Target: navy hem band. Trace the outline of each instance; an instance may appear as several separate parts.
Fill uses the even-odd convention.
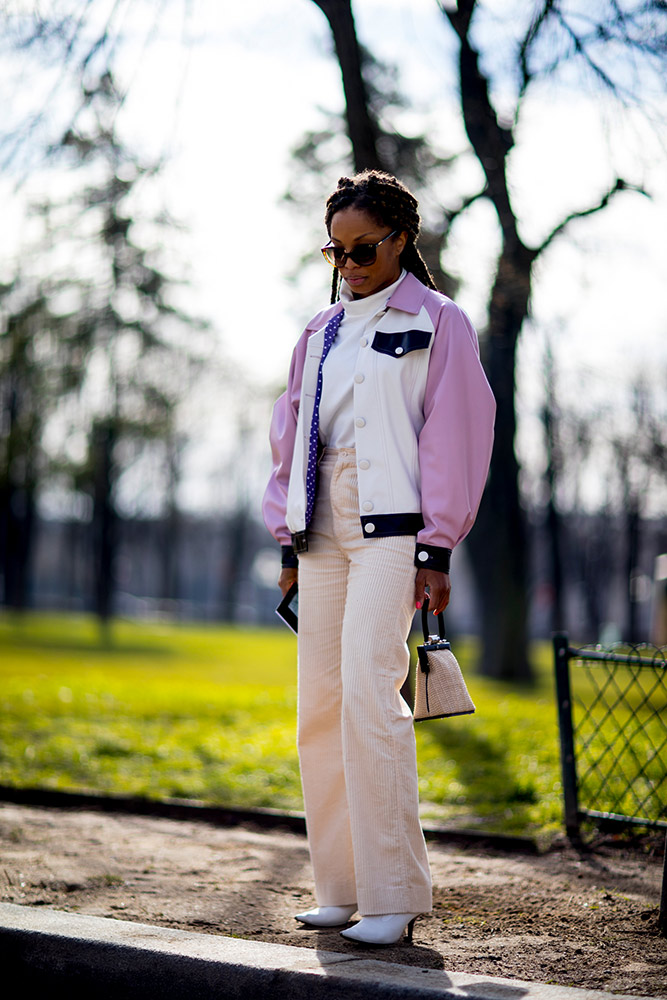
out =
[[[364,537],[386,537],[408,535],[417,535],[419,531],[423,529],[424,523],[421,513],[407,512],[408,513],[365,515],[360,518]]]

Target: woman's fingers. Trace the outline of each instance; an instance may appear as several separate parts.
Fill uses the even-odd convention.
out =
[[[427,590],[429,595],[429,609],[435,614],[442,612],[448,606],[451,590],[451,584],[449,575],[441,572],[432,570],[421,569],[416,573],[415,584],[415,604],[417,609],[421,609]]]
[[[430,600],[430,610],[436,615],[444,611],[449,602],[450,596],[450,589],[441,589],[432,591],[432,596]]]
[[[298,568],[283,568],[281,571],[278,582],[279,587],[283,596],[287,593],[293,583],[298,582]]]

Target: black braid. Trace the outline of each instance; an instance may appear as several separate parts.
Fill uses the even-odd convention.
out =
[[[408,234],[408,240],[399,260],[401,267],[412,273],[427,287],[437,289],[434,280],[416,245],[420,229],[420,219],[417,200],[405,186],[394,176],[377,170],[367,170],[351,178],[341,177],[335,190],[326,202],[325,224],[329,235],[333,217],[338,211],[352,206],[365,211],[378,223]],[[339,270],[334,268],[331,303],[336,301],[339,289]]]
[[[333,272],[331,290],[331,298],[330,300],[332,304],[336,302],[338,298],[340,273],[337,267],[333,267]]]

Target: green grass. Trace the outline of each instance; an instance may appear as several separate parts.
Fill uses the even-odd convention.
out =
[[[0,616],[0,783],[159,797],[171,796],[202,799],[217,804],[299,809],[302,805],[294,737],[296,701],[295,640],[287,630],[115,622],[105,643],[93,620],[68,616],[28,615],[21,619]],[[539,676],[537,687],[527,690],[481,678],[472,671],[475,643],[462,640],[455,645],[477,707],[477,715],[417,725],[421,799],[425,817],[491,830],[543,834],[558,829],[562,820],[557,728],[548,643],[534,650]]]

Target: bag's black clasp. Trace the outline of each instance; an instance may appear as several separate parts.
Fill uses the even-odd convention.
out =
[[[303,553],[308,551],[308,544],[307,533],[306,530],[294,533],[291,536],[293,549],[296,554]]]

